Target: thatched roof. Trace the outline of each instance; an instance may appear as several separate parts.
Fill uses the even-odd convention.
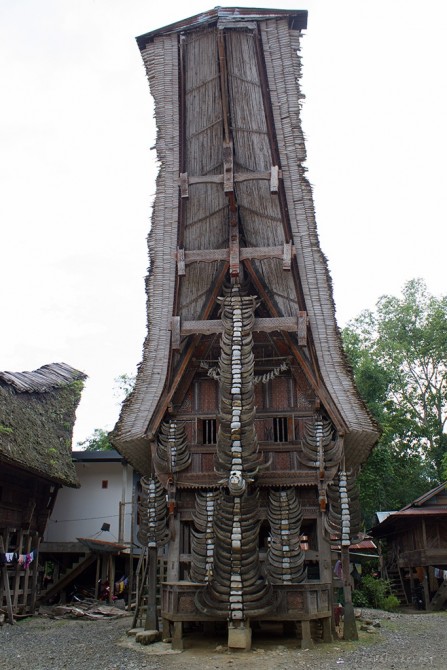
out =
[[[231,119],[236,196],[243,247],[282,248],[291,241],[296,255],[290,272],[284,271],[281,257],[253,258],[244,268],[271,317],[295,317],[299,309],[308,312],[312,353],[308,358],[309,368],[314,366],[314,384],[340,431],[345,434],[345,450],[348,468],[364,462],[378,437],[378,429],[357,392],[344,355],[336,322],[331,283],[326,260],[319,246],[311,188],[304,174],[305,148],[300,119],[300,30],[306,26],[305,12],[228,8],[219,8],[138,38],[155,104],[158,128],[157,151],[161,164],[149,238],[150,272],[147,284],[148,306],[148,333],[134,391],[125,403],[112,440],[117,449],[141,471],[147,458],[148,435],[159,428],[153,422],[166,399],[167,375],[171,365],[171,317],[177,313],[184,320],[196,322],[210,317],[211,303],[228,267],[228,200],[222,184],[223,160],[222,140],[226,131],[227,118]],[[201,256],[205,261],[188,264],[180,282],[177,275],[177,248]],[[229,91],[225,101],[222,95],[222,59],[217,58],[221,30],[225,30],[225,79]],[[268,176],[275,165],[281,168],[279,192],[273,192]],[[179,175],[187,173],[188,195],[179,202]]]
[[[71,445],[75,414],[81,395],[85,374],[63,363],[53,363],[29,372],[0,372],[0,461],[8,463],[60,484],[73,487],[79,486],[71,455]]]

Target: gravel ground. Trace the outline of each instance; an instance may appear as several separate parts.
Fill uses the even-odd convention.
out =
[[[236,667],[240,670],[280,670],[344,668],[348,670],[405,670],[409,668],[425,668],[447,670],[447,637],[445,633],[447,613],[405,613],[391,614],[374,610],[362,610],[362,618],[359,622],[359,641],[350,643],[338,640],[330,644],[319,644],[312,650],[301,650],[295,639],[282,637],[278,632],[262,630],[253,634],[253,648],[251,652],[229,653],[225,647],[225,639],[196,633],[185,636],[185,652],[173,653],[169,644],[161,643],[143,647],[125,634],[130,626],[130,618],[92,620],[67,618],[57,619],[39,616],[22,620],[13,626],[6,624],[0,628],[0,668],[11,670],[196,670],[229,670]],[[365,624],[365,620],[375,623],[366,625],[367,631],[360,630]]]

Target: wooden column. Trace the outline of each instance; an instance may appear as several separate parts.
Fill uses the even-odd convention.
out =
[[[3,589],[6,599],[8,620],[11,625],[15,623],[14,622],[13,609],[8,576],[7,566],[5,564],[1,569],[3,581]],[[4,538],[0,537],[0,552],[5,553],[5,549],[3,539]]]
[[[147,579],[147,604],[145,624],[145,630],[158,630],[157,606],[156,601],[157,577],[157,546],[153,547],[149,547],[148,556],[149,565]]]
[[[354,608],[352,602],[352,598],[350,578],[350,571],[349,548],[347,545],[341,545],[341,559],[343,575],[344,611],[343,640],[358,640],[358,633],[355,619]]]
[[[329,601],[331,613],[333,609],[332,569],[331,558],[331,549],[330,542],[325,538],[323,528],[323,514],[325,513],[320,512],[317,519],[317,526],[318,548],[319,560],[320,582],[330,584],[329,595]],[[332,617],[327,620],[323,620],[323,639],[326,643],[332,641],[331,625]],[[335,632],[335,625],[334,627],[334,634]]]
[[[301,649],[311,649],[314,647],[314,643],[311,634],[310,620],[301,620]]]
[[[168,582],[175,582],[179,581],[180,555],[180,520],[171,516],[170,519],[170,532],[171,540],[169,544],[167,567],[167,576],[166,578]]]

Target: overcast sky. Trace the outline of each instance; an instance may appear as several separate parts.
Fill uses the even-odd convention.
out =
[[[146,327],[144,280],[148,263],[146,243],[156,174],[152,101],[135,36],[213,8],[213,3],[140,0],[0,0],[0,216],[1,228],[0,289],[1,293],[0,370],[28,371],[50,362],[63,361],[89,374],[75,428],[74,445],[99,427],[111,430],[118,416],[120,406],[113,392],[114,380],[121,373],[133,374],[141,356]],[[313,187],[321,245],[329,261],[340,327],[384,294],[398,294],[406,280],[421,276],[435,295],[446,294],[446,186],[447,126],[446,61],[447,4],[441,0],[308,0],[304,2],[241,2],[227,5],[309,10],[308,28],[302,42],[304,107],[302,117],[308,152],[308,174]]]

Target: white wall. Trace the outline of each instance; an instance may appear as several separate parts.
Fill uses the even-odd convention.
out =
[[[81,485],[81,489],[72,489],[64,487],[59,491],[54,509],[47,526],[44,540],[48,542],[75,542],[77,537],[95,537],[107,541],[115,541],[119,539],[119,525],[120,501],[127,503],[124,507],[124,542],[130,542],[132,490],[133,480],[133,469],[128,465],[124,466],[121,462],[82,462],[75,465]],[[98,535],[103,523],[110,523],[110,532],[103,532]],[[108,481],[108,488],[102,488],[102,481]]]

